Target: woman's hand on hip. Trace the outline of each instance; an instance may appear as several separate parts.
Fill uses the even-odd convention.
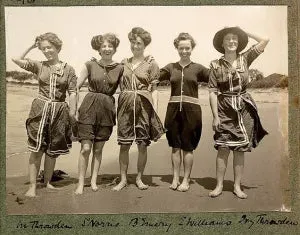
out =
[[[220,121],[219,117],[214,117],[213,119],[212,128],[214,131],[218,131],[219,130],[220,122]]]

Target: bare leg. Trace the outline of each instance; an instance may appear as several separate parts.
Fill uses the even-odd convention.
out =
[[[83,192],[84,185],[84,181],[88,164],[88,161],[91,150],[92,145],[92,141],[88,140],[82,140],[81,144],[81,148],[79,157],[78,162],[78,170],[79,174],[78,179],[78,185],[76,191],[75,189],[75,194],[82,194]]]
[[[244,167],[244,152],[236,151],[233,152],[234,156],[233,162],[234,174],[234,194],[238,197],[242,199],[246,199],[247,198],[247,194],[244,193],[241,189],[241,181],[243,173]]]
[[[97,183],[97,178],[101,163],[102,159],[102,153],[105,142],[106,141],[103,141],[99,142],[94,142],[93,149],[93,156],[94,164],[91,165],[93,165],[93,169],[91,170],[92,174],[91,181],[91,187],[93,191],[97,191],[98,190]]]
[[[120,170],[121,180],[119,184],[112,188],[114,189],[111,190],[118,191],[119,191],[127,185],[127,172],[129,160],[129,150],[131,146],[132,145],[121,145],[120,148],[119,158]]]
[[[51,189],[55,189],[55,187],[54,186],[50,184],[53,173],[55,166],[56,162],[56,158],[51,157],[47,154],[45,154],[44,169],[44,184],[45,184],[47,188]]]
[[[142,180],[142,176],[146,165],[147,159],[147,146],[143,144],[138,144],[138,153],[137,170],[138,171],[137,175],[136,180],[137,187],[141,190],[149,189],[148,188],[149,186],[143,183]]]
[[[225,148],[219,148],[218,151],[218,153],[216,161],[216,174],[217,184],[215,189],[209,193],[210,198],[211,197],[215,197],[219,196],[222,192],[223,188],[223,183],[226,170],[227,166],[228,158],[230,151],[229,149]]]
[[[182,159],[181,153],[181,149],[177,148],[172,148],[171,158],[172,164],[173,177],[172,184],[168,187],[171,189],[176,190],[177,188],[180,184],[179,180],[180,174],[181,159]]]
[[[30,185],[28,190],[25,195],[25,196],[30,197],[35,197],[36,195],[36,181],[38,172],[39,172],[41,161],[42,156],[44,152],[42,151],[38,151],[40,152],[31,152],[29,160],[29,175]]]
[[[181,184],[177,189],[179,191],[183,192],[188,191],[189,187],[190,176],[193,164],[193,151],[183,151],[183,158],[184,172],[184,176],[183,180]]]

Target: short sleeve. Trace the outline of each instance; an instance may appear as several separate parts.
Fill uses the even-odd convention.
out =
[[[160,71],[158,66],[156,62],[155,61],[151,61],[150,67],[150,71],[149,80],[151,84],[155,84],[159,83]]]
[[[200,65],[200,70],[197,76],[198,83],[199,82],[203,82],[208,83],[209,79],[209,69],[205,67],[202,65]]]
[[[256,45],[252,45],[254,46],[250,47],[247,51],[242,54],[244,57],[247,63],[248,68],[252,63],[263,51],[259,50]]]
[[[75,71],[73,67],[70,67],[69,73],[68,76],[68,91],[69,95],[73,93],[76,93],[77,79],[77,75],[76,77]]]
[[[159,81],[170,80],[171,73],[170,72],[170,64],[169,64],[164,67],[160,69],[160,74]]]
[[[90,74],[91,68],[91,61],[88,61],[84,64],[88,73],[89,74]]]
[[[217,77],[216,69],[214,65],[215,62],[211,62],[209,71],[209,75],[208,88],[210,92],[216,92],[214,93],[218,92]]]
[[[29,59],[26,58],[26,60],[25,58],[26,62],[22,68],[35,74],[38,75],[41,67],[42,66],[42,62]]]
[[[119,64],[119,65],[121,68],[119,74],[119,78],[121,78],[123,76],[124,72],[124,65],[123,64]]]

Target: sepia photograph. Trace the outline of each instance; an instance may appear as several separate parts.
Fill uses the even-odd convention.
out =
[[[289,170],[288,99],[289,95],[288,16],[288,6],[237,5],[229,6],[65,6],[5,7],[6,105],[6,214],[11,215],[86,214],[177,213],[221,212],[291,212],[291,195]]]

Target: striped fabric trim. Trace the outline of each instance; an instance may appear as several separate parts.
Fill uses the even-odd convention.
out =
[[[237,98],[238,100],[239,105],[240,107],[240,102],[241,100],[240,99],[242,98],[238,97],[234,97],[235,99],[235,106],[234,108],[236,109],[238,116],[238,122],[244,136],[246,142],[249,142],[249,139],[247,134],[246,129],[243,122],[243,119],[240,112],[239,113],[239,108],[241,108],[237,106]]]
[[[234,146],[245,145],[249,143],[249,141],[245,141],[246,140],[242,141],[216,141],[215,144],[217,145],[221,145]]]
[[[247,91],[244,91],[240,92],[223,92],[218,94],[220,95],[232,97],[237,96],[241,96],[247,93],[245,92]]]
[[[40,94],[39,93],[37,98],[45,102],[47,102],[52,101],[50,99]]]
[[[59,150],[53,151],[49,151],[49,153],[54,154],[65,154],[69,153],[69,149],[65,150]]]
[[[42,113],[42,117],[40,122],[37,134],[36,145],[35,147],[28,145],[29,150],[33,150],[34,152],[38,152],[40,149],[42,140],[42,136],[43,130],[45,123],[47,115],[47,113],[49,105],[48,103],[45,103]]]
[[[39,94],[37,98],[45,102],[42,113],[42,115],[37,134],[36,145],[35,147],[28,145],[28,148],[30,151],[37,152],[39,151],[42,143],[42,139],[43,131],[45,124],[49,107],[50,104],[51,106],[51,115],[50,124],[53,123],[55,113],[56,103],[60,101],[55,101],[56,86],[58,75],[62,75],[62,72],[65,65],[65,63],[61,63],[60,68],[59,67],[60,74],[55,73],[57,72],[52,72],[50,75],[50,79],[49,90],[50,88],[49,94],[50,98],[44,96],[40,94]],[[66,152],[63,149],[62,152]],[[49,152],[52,153],[52,151]]]
[[[200,105],[200,102],[198,98],[191,97],[189,96],[182,95],[180,96],[171,96],[169,102],[170,103],[176,103],[178,102],[183,103],[181,102],[191,103],[195,104]]]
[[[65,155],[70,153],[70,151],[68,150],[60,150],[56,151],[49,151],[50,154],[54,154]],[[39,150],[36,150],[32,148],[31,147],[30,145],[28,148],[30,152],[39,152]]]
[[[53,123],[54,117],[56,106],[56,102],[51,102],[51,113],[52,111],[51,118],[51,125]]]
[[[256,53],[259,54],[263,53],[264,51],[259,49],[259,48],[256,47],[258,46],[254,46],[253,48]]]
[[[125,144],[132,144],[133,142],[144,141],[149,139],[147,138],[132,138],[128,139],[120,138],[118,136],[117,141],[118,143]]]
[[[231,104],[233,108],[236,112],[238,116],[238,124],[242,132],[244,139],[245,140],[237,141],[222,141],[216,140],[216,144],[225,144],[229,146],[236,146],[242,144],[248,144],[249,142],[249,138],[246,131],[241,114],[239,110],[240,110],[241,104],[241,93],[237,92],[233,92],[233,88],[232,76],[230,76],[229,79],[229,88],[230,92],[228,93],[222,93],[222,95],[226,95],[231,97]],[[239,79],[239,85],[241,88],[241,83],[240,85],[241,80],[239,75],[237,72]]]
[[[134,83],[134,87],[135,91],[134,94],[134,100],[133,115],[133,119],[134,135],[134,139],[136,139],[136,99],[137,95],[136,88],[137,90],[136,83],[135,79],[133,79]]]

